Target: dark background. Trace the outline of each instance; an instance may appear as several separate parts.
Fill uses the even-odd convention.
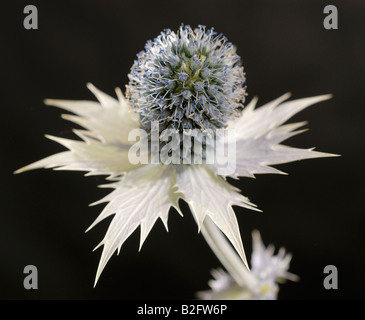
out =
[[[84,232],[102,210],[103,206],[87,207],[110,191],[96,187],[104,182],[103,177],[84,177],[82,172],[39,170],[13,176],[14,170],[65,148],[44,138],[45,133],[74,139],[71,123],[61,119],[60,110],[43,105],[43,98],[80,99],[95,99],[85,86],[88,81],[111,96],[118,85],[123,91],[128,81],[127,75],[137,53],[164,28],[176,30],[182,24],[213,26],[237,46],[246,71],[249,100],[257,94],[260,105],[289,91],[297,98],[332,93],[334,98],[309,108],[294,117],[292,121],[308,120],[309,131],[288,141],[288,145],[306,148],[315,146],[320,151],[342,154],[342,157],[310,160],[277,166],[289,176],[263,175],[231,182],[264,211],[260,214],[241,208],[236,209],[247,254],[251,256],[251,231],[256,228],[261,231],[264,242],[286,247],[293,255],[290,271],[301,276],[300,282],[282,284],[279,299],[363,299],[365,295],[364,256],[365,224],[363,200],[364,196],[364,108],[363,95],[365,60],[364,26],[365,8],[364,1],[122,1],[9,1],[2,5],[1,30],[1,142],[0,299],[192,299],[196,291],[207,289],[211,269],[219,266],[219,262],[198,233],[195,222],[183,204],[186,217],[182,218],[174,211],[170,212],[169,233],[165,232],[161,220],[157,222],[142,249],[138,252],[139,231],[135,232],[123,245],[120,255],[111,257],[95,289],[93,283],[101,250],[91,251],[103,238],[110,220],[104,221],[84,235]],[[23,289],[24,267],[30,264],[37,266],[39,275],[39,290]],[[39,30],[23,29],[24,7],[29,4],[38,6]],[[339,30],[324,30],[324,7],[329,4],[338,6]],[[323,268],[331,264],[338,268],[338,290],[325,290],[323,286]]]

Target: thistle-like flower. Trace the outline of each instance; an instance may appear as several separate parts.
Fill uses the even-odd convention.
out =
[[[103,186],[114,189],[108,196],[93,204],[108,203],[88,230],[110,215],[114,215],[106,234],[99,246],[104,246],[97,272],[95,283],[112,255],[136,229],[140,226],[140,248],[158,218],[162,220],[167,230],[169,209],[174,206],[181,215],[178,205],[179,198],[187,201],[200,230],[207,217],[225,234],[243,261],[247,264],[238,224],[232,206],[236,205],[257,211],[256,206],[225,180],[225,176],[235,177],[252,177],[256,174],[284,173],[270,166],[297,160],[330,156],[330,154],[284,146],[280,142],[303,131],[294,131],[305,123],[283,124],[292,116],[310,105],[331,98],[327,95],[285,102],[288,93],[256,110],[256,97],[243,109],[246,94],[244,72],[234,47],[224,36],[216,34],[213,29],[207,30],[203,26],[193,29],[188,26],[182,26],[177,33],[165,29],[155,40],[147,42],[145,50],[140,53],[131,70],[125,99],[120,89],[116,89],[117,100],[101,92],[92,85],[87,85],[99,101],[45,100],[46,104],[59,107],[74,114],[65,114],[64,118],[82,126],[85,130],[73,130],[82,140],[72,140],[47,135],[46,137],[65,146],[69,150],[53,155],[17,170],[16,173],[39,168],[86,171],[88,175],[107,175],[113,182]],[[177,151],[181,163],[131,161],[130,151],[136,148],[136,136],[130,133],[144,129],[148,142],[147,154],[157,151],[166,154],[167,159],[171,152]],[[209,158],[209,150],[218,145],[229,148],[233,141],[234,152],[229,152],[229,160],[234,160],[228,171],[221,173],[222,164]],[[185,139],[194,136],[194,129],[209,134],[201,137],[188,147],[182,146]],[[177,138],[171,145],[164,137],[164,129],[176,130]],[[205,142],[219,130],[230,130],[231,134],[228,140],[223,135],[216,135],[213,143]],[[204,148],[195,148],[200,142]]]
[[[300,280],[298,276],[288,272],[290,262],[292,258],[291,254],[287,254],[284,248],[281,248],[276,256],[274,253],[275,249],[273,245],[269,245],[266,249],[262,241],[259,231],[254,230],[252,234],[253,242],[253,246],[251,258],[251,272],[244,268],[241,268],[239,276],[243,279],[238,283],[231,274],[226,272],[221,268],[212,270],[213,279],[209,281],[210,290],[198,292],[197,295],[200,299],[209,300],[270,300],[277,299],[279,288],[278,284],[287,280],[296,281]]]
[[[143,52],[138,54],[138,58],[132,67],[129,77],[130,83],[127,87],[127,97],[132,105],[140,114],[140,121],[143,128],[150,130],[152,121],[159,121],[161,131],[167,128],[183,130],[197,128],[202,130],[222,128],[232,116],[236,115],[238,109],[243,106],[245,95],[245,76],[238,56],[234,47],[223,35],[217,35],[214,29],[206,30],[205,26],[200,26],[194,30],[188,26],[180,28],[178,34],[168,29],[163,32],[153,41],[148,41]]]

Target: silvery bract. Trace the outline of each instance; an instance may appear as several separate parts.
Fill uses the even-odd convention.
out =
[[[177,33],[166,30],[154,40],[147,43],[145,51],[140,53],[131,70],[126,100],[120,90],[116,90],[117,100],[101,92],[89,83],[88,87],[94,94],[99,102],[87,101],[46,100],[46,104],[56,106],[71,112],[62,116],[86,129],[74,131],[82,140],[72,140],[51,136],[47,137],[65,146],[68,150],[48,157],[18,170],[18,172],[39,168],[54,168],[58,170],[70,170],[87,171],[89,175],[108,175],[112,183],[103,186],[114,189],[109,195],[94,204],[108,203],[102,212],[89,229],[108,216],[114,215],[106,234],[99,246],[104,246],[96,277],[96,282],[106,264],[114,252],[120,249],[125,240],[140,226],[140,248],[158,218],[162,220],[167,230],[169,209],[174,206],[182,216],[177,204],[180,198],[188,203],[200,230],[207,216],[226,236],[246,265],[247,264],[238,224],[232,205],[257,210],[253,204],[221,176],[219,164],[164,165],[160,164],[133,164],[128,161],[129,150],[136,143],[128,137],[132,130],[142,128],[150,135],[151,121],[158,121],[160,129],[173,128],[183,135],[185,130],[197,128],[203,131],[224,128],[235,133],[233,137],[236,148],[234,170],[224,176],[239,177],[252,177],[256,174],[283,173],[271,166],[297,160],[331,156],[317,151],[289,147],[281,144],[284,140],[303,131],[295,131],[306,123],[283,124],[291,117],[308,106],[330,98],[326,95],[285,102],[289,97],[289,93],[256,109],[256,97],[243,109],[243,103],[245,99],[244,74],[234,47],[224,36],[216,34],[213,29],[207,30],[203,26],[193,29],[183,25]],[[161,149],[167,144],[163,140],[157,148]]]

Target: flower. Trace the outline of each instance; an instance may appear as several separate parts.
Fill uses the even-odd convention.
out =
[[[244,74],[233,46],[222,36],[201,26],[193,30],[188,26],[182,26],[177,34],[167,29],[153,41],[149,41],[144,52],[140,53],[131,70],[126,100],[120,89],[116,89],[117,100],[96,89],[91,83],[87,85],[98,101],[45,100],[45,104],[56,106],[72,113],[63,115],[64,119],[72,121],[85,129],[72,130],[81,140],[66,139],[47,135],[45,136],[69,149],[20,168],[16,173],[39,168],[53,168],[57,170],[87,171],[87,175],[108,175],[106,179],[113,182],[102,186],[114,190],[95,204],[108,203],[88,230],[107,217],[114,215],[104,238],[97,247],[104,246],[97,272],[95,284],[109,259],[115,251],[120,249],[127,238],[140,226],[140,249],[158,217],[162,220],[167,230],[169,209],[173,207],[182,215],[177,202],[182,199],[188,203],[200,231],[208,217],[227,237],[245,264],[247,263],[236,217],[231,206],[235,205],[254,210],[259,210],[234,187],[226,181],[226,177],[252,177],[256,174],[283,173],[271,166],[297,160],[332,156],[330,154],[284,146],[280,142],[301,132],[295,130],[305,123],[283,124],[292,116],[310,105],[331,98],[327,95],[284,102],[290,97],[288,93],[256,110],[256,97],[245,108],[241,108],[245,97]],[[130,152],[136,145],[130,134],[136,130],[145,129],[152,154],[153,121],[158,122],[158,137],[163,135],[162,129],[167,128],[176,130],[179,136],[178,147],[185,136],[192,137],[192,129],[198,129],[203,132],[223,129],[232,131],[229,141],[218,135],[216,143],[227,147],[234,142],[235,152],[229,156],[234,162],[229,171],[222,173],[221,164],[208,161],[208,147],[198,152],[192,146],[193,156],[204,154],[203,162],[190,164],[136,163],[130,161]],[[167,145],[163,139],[157,147],[161,152]]]
[[[284,248],[280,248],[278,254],[274,255],[275,248],[271,245],[265,248],[258,230],[254,230],[252,234],[253,242],[253,247],[251,259],[251,273],[245,268],[241,268],[240,275],[243,281],[238,283],[231,275],[220,268],[211,271],[213,278],[208,283],[211,289],[197,293],[198,298],[206,300],[270,300],[277,299],[279,288],[278,283],[282,283],[287,280],[296,281],[300,280],[298,276],[288,272],[289,267],[292,256],[286,253]]]

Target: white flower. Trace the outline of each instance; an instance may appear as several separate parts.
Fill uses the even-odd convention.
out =
[[[298,281],[300,277],[288,272],[289,266],[292,256],[286,253],[284,248],[280,248],[278,254],[274,256],[274,247],[271,245],[266,248],[263,243],[259,232],[256,230],[252,233],[253,239],[253,247],[251,259],[251,273],[246,268],[242,268],[239,275],[243,281],[239,283],[233,278],[231,274],[226,272],[222,269],[215,269],[211,271],[213,278],[208,283],[211,289],[210,290],[198,292],[197,295],[200,299],[209,300],[270,300],[277,299],[279,288],[278,283],[282,283],[286,280]]]
[[[158,218],[162,220],[167,230],[169,209],[174,206],[182,216],[177,204],[180,198],[188,203],[200,230],[207,217],[225,234],[243,261],[247,264],[237,221],[232,205],[258,210],[251,202],[219,175],[221,165],[204,163],[191,165],[133,164],[128,160],[129,149],[135,144],[128,136],[133,129],[151,129],[151,121],[158,121],[161,129],[173,126],[181,135],[186,128],[214,129],[225,128],[234,130],[236,146],[235,165],[231,177],[252,177],[256,174],[273,173],[284,173],[270,166],[297,160],[330,156],[330,154],[284,146],[280,142],[303,131],[294,131],[305,123],[283,124],[292,116],[310,105],[331,98],[327,95],[284,102],[289,96],[289,93],[255,110],[256,97],[240,112],[245,96],[244,75],[233,47],[224,37],[202,27],[193,30],[189,27],[182,27],[177,34],[167,30],[152,42],[148,42],[145,52],[140,53],[132,69],[128,91],[129,102],[125,99],[120,89],[116,89],[117,100],[103,93],[88,83],[88,87],[99,101],[45,100],[46,104],[62,108],[74,114],[67,114],[62,117],[81,126],[86,130],[74,130],[81,140],[72,140],[47,135],[46,137],[65,146],[68,150],[51,156],[19,169],[16,173],[39,168],[53,168],[57,170],[69,170],[86,171],[88,175],[105,175],[113,182],[102,187],[114,189],[109,195],[94,204],[109,203],[88,230],[110,215],[114,215],[104,238],[98,246],[104,246],[96,277],[96,283],[104,267],[112,255],[136,229],[140,226],[140,248]],[[166,146],[161,142],[160,149]]]

